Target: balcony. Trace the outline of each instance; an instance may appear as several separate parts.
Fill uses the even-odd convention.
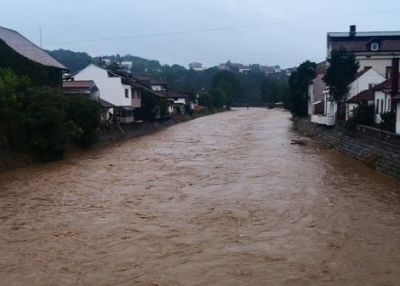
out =
[[[332,126],[336,125],[335,124],[335,116],[321,115],[312,115],[311,118],[311,122],[321,125]]]

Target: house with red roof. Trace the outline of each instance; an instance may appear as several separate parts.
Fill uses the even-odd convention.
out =
[[[356,58],[360,66],[359,72],[367,68],[372,68],[381,75],[386,78],[390,77],[392,66],[392,59],[395,57],[400,57],[400,31],[376,31],[358,32],[355,25],[351,25],[349,32],[329,32],[327,36],[327,42],[328,56],[334,50],[344,49],[349,52],[355,54]]]
[[[373,90],[374,86],[375,86],[385,81],[385,78],[377,72],[372,68],[367,68],[357,74],[356,78],[349,86],[349,91],[346,97],[346,120],[350,118],[355,108],[357,108],[362,101],[367,101],[371,104],[374,104],[375,94]]]
[[[359,105],[364,100],[376,105],[376,122],[380,122],[380,115],[393,107],[393,94],[389,96],[379,91],[373,92],[368,90],[386,79],[388,79],[394,74],[398,74],[399,70],[398,60],[400,57],[400,31],[386,31],[358,32],[355,26],[350,26],[349,32],[331,32],[327,34],[327,58],[329,58],[332,51],[342,49],[355,55],[360,67],[356,80],[349,86],[349,92],[346,99],[346,115],[344,119],[348,119],[351,115],[351,111]],[[311,114],[311,121],[316,123],[330,126],[335,125],[338,107],[338,103],[330,99],[329,90],[327,86],[323,91],[324,97],[323,102],[324,106],[324,110],[323,114]]]

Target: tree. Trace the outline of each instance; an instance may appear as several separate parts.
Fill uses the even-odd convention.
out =
[[[213,97],[214,106],[218,108],[225,106],[230,107],[234,98],[238,98],[240,93],[240,82],[235,76],[235,74],[229,71],[220,71],[214,76],[213,81],[211,93]]]
[[[27,131],[27,144],[29,147],[30,152],[37,161],[52,161],[61,159],[63,157],[66,145],[68,139],[66,131],[66,114],[65,114],[63,98],[56,90],[46,87],[42,87],[29,90],[25,107],[24,112],[27,117],[26,119],[27,125],[26,129]]]
[[[99,103],[88,98],[84,97],[71,97],[66,100],[67,108],[66,106],[68,124],[73,132],[70,132],[70,139],[81,147],[86,148],[90,147],[98,141],[97,131],[100,125],[101,110]]]
[[[326,73],[323,79],[330,89],[330,93],[332,97],[335,101],[342,101],[348,93],[348,88],[349,84],[355,80],[357,72],[359,68],[359,64],[356,60],[355,54],[349,53],[343,49],[339,50],[333,50],[328,61],[328,68]]]
[[[389,111],[382,114],[381,115],[382,122],[378,124],[378,127],[384,130],[391,132],[395,132],[396,128],[396,112],[394,111]]]
[[[293,72],[289,78],[289,84],[290,92],[288,97],[287,95],[285,104],[294,116],[304,117],[308,115],[308,87],[309,85],[315,77],[316,63],[308,61],[304,61],[298,68],[296,72]]]
[[[71,73],[77,72],[77,71],[81,70],[87,66],[92,62],[92,58],[86,53],[82,52],[75,52],[67,50],[59,49],[60,50],[49,51],[50,55],[52,56],[69,69]]]
[[[25,93],[30,82],[29,78],[25,76],[18,77],[11,69],[0,69],[0,147],[6,147],[15,151],[20,151],[26,148],[25,144],[25,131],[26,119],[23,112],[23,106],[22,102],[24,93]]]
[[[266,103],[272,104],[276,103],[280,101],[284,101],[285,96],[287,92],[288,86],[287,80],[287,76],[283,77],[272,75],[268,75],[270,76],[265,77],[264,81],[262,82],[260,90],[261,96],[261,102]]]
[[[358,124],[369,126],[373,126],[374,124],[374,105],[369,105],[366,101],[361,103],[358,107],[354,109],[353,114],[353,116],[347,121],[346,122],[346,128],[350,130],[354,130]]]

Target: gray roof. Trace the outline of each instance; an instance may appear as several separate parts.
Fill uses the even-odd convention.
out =
[[[33,43],[17,32],[0,26],[0,40],[4,41],[8,46],[21,55],[33,61],[48,67],[54,67],[62,69],[66,69],[66,67],[61,64],[42,49],[37,46]]]
[[[356,37],[383,37],[400,36],[400,31],[372,31],[370,32],[356,32],[355,38]],[[328,35],[330,37],[350,37],[350,33],[348,32],[329,32]]]

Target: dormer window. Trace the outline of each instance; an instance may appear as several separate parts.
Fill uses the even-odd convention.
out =
[[[371,49],[371,51],[379,51],[379,43],[377,42],[372,42],[370,47]]]

